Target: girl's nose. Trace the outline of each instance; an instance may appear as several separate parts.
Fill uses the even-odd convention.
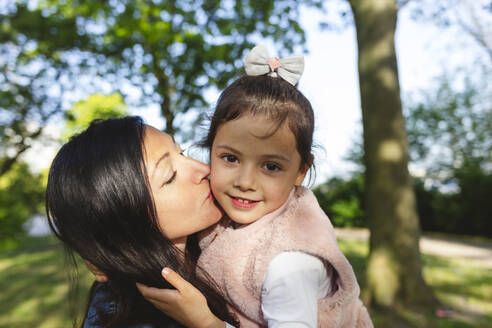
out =
[[[237,175],[234,183],[236,188],[237,188],[242,191],[254,191],[256,188],[256,182],[255,171],[253,167],[249,167],[245,166],[243,169],[238,172],[239,174]]]

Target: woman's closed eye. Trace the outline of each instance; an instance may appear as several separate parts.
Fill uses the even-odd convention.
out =
[[[264,169],[270,172],[276,172],[281,170],[282,169],[281,166],[276,163],[272,162],[268,162],[263,165],[263,167]]]
[[[175,180],[177,175],[177,171],[172,171],[172,173],[171,177],[163,182],[161,186],[162,187],[166,185],[170,184]]]
[[[222,159],[228,163],[238,163],[239,161],[237,157],[231,154],[225,154],[221,156]]]

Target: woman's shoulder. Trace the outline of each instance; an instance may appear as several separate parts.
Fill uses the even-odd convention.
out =
[[[95,282],[90,293],[90,304],[84,319],[83,328],[103,328],[98,322],[101,320],[101,315],[111,315],[117,313],[117,303],[112,297],[106,283]],[[149,324],[127,324],[125,325],[119,325],[118,328],[157,328]],[[182,327],[174,323],[168,323],[165,328],[175,328]]]
[[[101,313],[110,314],[115,312],[115,302],[109,301],[109,293],[106,287],[103,283],[95,282],[91,289],[90,296],[90,302],[84,319],[83,328],[99,328],[100,326],[98,323]]]

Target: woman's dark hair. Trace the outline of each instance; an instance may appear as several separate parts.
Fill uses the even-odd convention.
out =
[[[301,159],[301,166],[311,167],[313,163],[313,156],[311,152],[313,143],[314,121],[314,115],[311,104],[303,94],[294,86],[280,78],[263,75],[259,76],[242,76],[231,84],[221,93],[215,109],[207,135],[199,145],[211,149],[218,129],[222,124],[239,118],[244,114],[257,115],[264,115],[276,125],[271,134],[264,137],[272,136],[285,121],[294,135],[297,143],[296,147]]]
[[[99,324],[104,327],[115,327],[123,324],[146,323],[162,326],[173,321],[143,298],[136,288],[135,282],[162,288],[172,288],[161,276],[162,267],[167,266],[176,271],[201,291],[205,296],[212,312],[221,319],[236,324],[235,320],[227,310],[225,300],[221,297],[215,284],[203,273],[197,274],[196,260],[198,249],[195,245],[188,245],[184,255],[165,237],[160,229],[144,163],[144,135],[145,125],[137,116],[93,122],[87,130],[73,137],[60,149],[50,168],[46,193],[46,209],[50,226],[54,233],[63,243],[72,259],[74,251],[109,276],[109,282],[103,286],[114,306],[115,313],[104,313],[103,309],[98,310]]]

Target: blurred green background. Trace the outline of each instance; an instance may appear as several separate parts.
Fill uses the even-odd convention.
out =
[[[381,124],[380,131],[372,132],[358,119],[356,128],[347,132],[350,142],[336,166],[343,164],[343,169],[328,170],[323,160],[316,163],[319,174],[312,187],[322,207],[335,226],[350,233],[340,239],[340,246],[354,267],[377,327],[492,327],[492,280],[490,259],[446,254],[416,254],[423,264],[405,263],[405,248],[394,246],[406,237],[418,243],[421,229],[424,236],[486,251],[492,249],[492,201],[492,91],[490,86],[492,54],[492,2],[479,0],[407,1],[376,0],[230,1],[19,0],[0,3],[0,327],[71,327],[69,278],[74,272],[64,259],[63,250],[53,236],[45,236],[44,197],[49,161],[61,144],[86,127],[92,119],[141,114],[148,123],[176,136],[179,142],[189,146],[200,137],[199,128],[210,111],[220,90],[242,73],[244,56],[254,44],[265,43],[282,57],[301,52],[306,54],[307,71],[299,87],[312,102],[316,112],[319,142],[329,156],[340,141],[323,133],[323,127],[343,120],[344,104],[332,111],[324,109],[325,103],[315,93],[336,93],[336,80],[312,78],[308,65],[319,56],[327,65],[312,67],[326,77],[337,63],[334,39],[338,35],[349,36],[354,46],[353,61],[354,83],[360,82],[361,102],[350,99],[365,122],[373,119]],[[415,205],[401,217],[389,212],[374,218],[375,207],[386,202],[394,186],[387,185],[386,194],[374,192],[374,172],[388,171],[368,149],[382,140],[384,124],[402,137],[404,155],[400,164],[410,169]],[[405,41],[412,44],[408,33],[398,29],[397,19],[438,31],[453,42],[441,43],[436,39],[426,39],[429,45],[415,61],[422,66],[415,74],[429,74],[429,85],[412,85],[405,67],[397,66],[397,60],[407,58]],[[399,282],[390,296],[379,297],[379,284],[371,280],[371,262],[381,248],[390,251],[400,269],[396,274]],[[422,273],[429,297],[418,299],[405,292],[406,281],[414,279],[403,274],[406,265]],[[80,292],[75,297],[82,312],[92,276],[80,265]],[[412,223],[416,219],[417,230],[405,236],[397,227]],[[383,242],[377,233],[386,229],[395,232],[392,242]],[[440,318],[435,309],[453,309],[450,317]],[[426,57],[447,59],[430,67]],[[326,40],[326,47],[314,46],[311,40]],[[354,237],[368,229],[372,239]],[[404,120],[394,121],[389,113],[401,114]],[[414,35],[412,39],[425,39],[425,35]]]

